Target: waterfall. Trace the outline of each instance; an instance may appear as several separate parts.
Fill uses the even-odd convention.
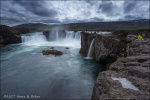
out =
[[[59,33],[60,35],[59,30],[51,30],[49,33],[49,39],[47,40],[52,41],[59,41]]]
[[[46,39],[45,34],[44,36],[42,32],[37,32],[35,33],[24,34],[21,36],[22,42],[23,43],[29,45],[36,45],[41,44],[47,42]]]
[[[80,32],[76,32],[75,35],[75,39],[81,39],[81,37]]]
[[[57,42],[68,39],[68,40],[71,39],[69,40],[73,39],[80,40],[81,38],[80,32],[79,31],[77,32],[71,31],[57,30],[51,30],[48,34],[47,39],[48,37],[48,41],[55,41],[55,42],[59,41]]]
[[[86,59],[91,59],[91,54],[92,50],[91,52],[94,42],[95,39],[93,39],[90,45]]]
[[[73,39],[80,40],[81,38],[80,32],[68,31],[66,31],[66,39]]]
[[[56,29],[56,41],[60,40],[59,39],[58,29],[57,31]]]
[[[48,34],[47,39],[48,37],[48,42],[46,38],[46,37],[42,32],[38,32],[34,33],[24,34],[21,36],[22,40],[22,44],[29,45],[44,46],[52,45],[57,46],[62,46],[69,47],[80,48],[81,46],[80,42],[81,43],[80,37],[81,39],[80,32],[68,31],[60,33],[62,32],[58,30],[53,30],[50,32],[46,34]]]
[[[66,31],[66,39],[73,39],[74,37],[74,32],[72,31]]]

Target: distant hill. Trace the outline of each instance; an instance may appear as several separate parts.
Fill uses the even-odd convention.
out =
[[[47,24],[39,23],[28,23],[26,24],[22,24],[14,26],[16,28],[32,28],[42,26],[47,26]]]
[[[132,20],[130,21],[122,21],[106,22],[96,22],[80,23],[72,23],[68,26],[70,26],[70,29],[75,30],[132,30],[145,29],[149,29],[150,25],[150,20]]]
[[[56,24],[50,24],[36,23],[26,23],[28,24],[23,24],[15,26],[13,27],[16,28],[26,28],[32,30],[33,32],[38,31],[42,31],[51,30],[59,27],[59,28],[63,29],[66,28],[66,25],[62,25],[58,24],[60,25]]]
[[[24,24],[15,26],[13,27],[20,28],[28,28],[32,29],[31,28],[35,30],[36,31],[40,31],[51,30],[57,28],[61,29],[61,30],[63,29],[76,31],[78,30],[82,31],[89,30],[94,30],[98,31],[103,30],[132,30],[145,29],[149,29],[150,25],[150,20],[148,19],[144,19],[142,20],[137,20],[121,21],[105,22],[93,22],[77,23],[61,24],[51,24],[53,25],[38,23],[32,23]]]

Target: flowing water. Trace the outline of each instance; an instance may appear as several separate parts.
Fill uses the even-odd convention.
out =
[[[94,84],[99,71],[100,71],[104,70],[102,65],[99,64],[92,60],[88,60],[84,59],[84,57],[79,54],[80,44],[80,37],[78,33],[77,33],[75,37],[71,36],[72,32],[67,32],[67,35],[65,39],[61,41],[48,42],[43,34],[39,33],[30,34],[22,36],[22,42],[24,43],[17,44],[13,44],[5,46],[1,51],[1,98],[6,98],[6,96],[14,95],[11,97],[18,100],[22,98],[29,99],[37,98],[44,99],[88,99],[90,100],[91,98],[92,93]],[[43,55],[42,52],[44,50],[51,49],[53,48],[62,51],[64,54],[61,56],[47,55]]]
[[[84,58],[86,59],[93,59],[91,57],[92,49],[94,42],[95,39],[93,39],[90,45],[88,52],[87,57]]]

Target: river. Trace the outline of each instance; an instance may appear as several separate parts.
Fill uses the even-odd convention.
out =
[[[91,59],[84,59],[84,57],[83,56],[79,54],[80,46],[80,38],[77,37],[73,38],[68,35],[70,37],[65,37],[68,38],[61,41],[46,41],[46,40],[41,33],[36,35],[31,34],[27,36],[22,37],[22,39],[23,43],[15,44],[8,45],[1,49],[1,85],[1,98],[8,98],[8,96],[12,96],[13,99],[20,99],[18,98],[30,99],[34,98],[43,99],[91,99],[94,84],[99,71],[103,71],[104,70],[104,66],[98,63]],[[47,50],[49,49],[54,49],[62,51],[64,54],[60,56],[48,55],[43,55],[42,52],[43,50]]]

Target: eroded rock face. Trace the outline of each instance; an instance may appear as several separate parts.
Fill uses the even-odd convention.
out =
[[[0,31],[1,29],[0,34],[0,44],[1,46],[6,44],[19,43],[21,42],[21,34],[31,33],[30,32],[30,30],[25,28],[17,28],[11,27],[4,25],[0,25]]]
[[[102,63],[107,64],[108,70],[103,72],[100,72],[95,84],[93,91],[92,99],[100,100],[107,99],[139,99],[141,100],[150,99],[150,79],[149,81],[150,73],[150,49],[149,51],[150,45],[150,39],[144,37],[142,41],[138,41],[137,39],[137,35],[132,34],[127,36],[128,33],[125,32],[116,34],[102,35],[90,34],[82,32],[81,35],[81,46],[80,53],[84,55],[85,56],[87,55],[90,44],[94,37],[94,40],[95,38],[93,49],[93,53],[92,57],[97,61]],[[113,80],[113,77],[118,78],[118,79],[123,78],[130,82],[131,84],[137,88],[137,90],[135,90],[131,88],[125,88],[120,81],[116,80]],[[121,35],[118,34],[123,34]]]
[[[123,100],[126,99],[131,99],[148,100],[149,98],[149,92],[146,91],[149,91],[144,88],[148,87],[148,82],[146,83],[142,82],[144,87],[140,86],[144,89],[140,89],[138,85],[137,85],[140,90],[136,90],[125,88],[123,88],[120,82],[116,80],[116,81],[112,79],[112,75],[114,77],[115,75],[115,77],[119,76],[119,77],[121,76],[114,71],[104,71],[106,72],[101,72],[98,77],[94,87],[92,98],[92,100],[100,100],[109,99],[113,100],[120,99],[118,100],[123,99]],[[133,83],[132,84],[136,85],[132,82],[137,81],[139,81],[135,84],[142,84],[139,82],[143,81],[136,78],[128,77],[128,80]]]
[[[7,44],[16,43],[20,43],[21,41],[21,32],[18,30],[14,28],[9,27],[4,25],[0,25],[0,31],[1,29],[0,36],[0,44]]]
[[[143,41],[139,41],[135,39],[132,38],[132,42],[127,45],[126,49],[128,54],[127,53],[127,57],[121,57],[116,60],[118,61],[116,61],[109,66],[109,70],[108,71],[100,72],[95,84],[93,91],[92,100],[97,99],[97,100],[110,99],[130,99],[149,100],[150,98],[150,79],[149,81],[150,73],[150,51],[146,49],[150,48],[150,40],[145,38],[144,39]],[[126,78],[132,84],[136,87],[138,88],[138,90],[134,90],[130,88],[123,88],[121,83],[119,81],[111,79],[113,78],[111,77],[122,78]]]
[[[112,35],[114,34],[106,35],[90,34],[82,32],[81,35],[81,46],[80,53],[85,56],[87,55],[92,39],[95,39],[94,43],[92,56],[95,60],[104,64],[112,63],[112,62],[116,61],[117,58],[122,56],[126,56],[126,44],[127,46],[126,40],[126,36]]]
[[[81,32],[81,46],[80,53],[85,56],[87,56],[89,47],[90,47],[91,42],[95,37],[95,35],[91,34],[86,34],[88,33]]]
[[[123,40],[121,36],[112,35],[108,35],[104,36],[106,35],[100,36],[102,35],[97,35],[95,38],[94,52],[95,56],[94,58],[99,62],[106,64],[111,63],[115,61],[116,61],[117,58],[122,56],[126,56],[126,41],[124,40],[126,37],[124,37],[124,39]]]

